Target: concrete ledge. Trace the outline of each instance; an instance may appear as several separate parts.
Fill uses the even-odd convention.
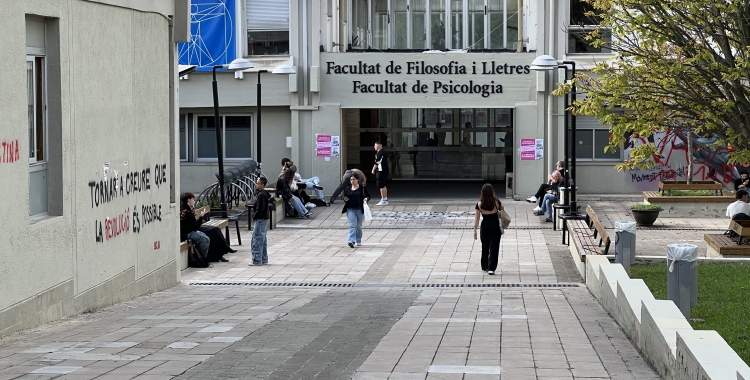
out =
[[[582,261],[578,252],[575,244],[569,244],[569,251],[571,255],[573,261],[578,271],[584,282],[586,282],[587,275],[586,270],[586,262]],[[589,256],[585,256],[588,261]],[[568,235],[569,240],[571,235]]]
[[[736,353],[716,331],[711,330],[677,331],[676,366],[677,379],[704,379],[709,380],[732,379],[739,373],[745,377],[750,376],[750,368]]]
[[[642,279],[627,279],[625,280],[618,280],[617,285],[617,297],[616,301],[617,309],[615,316],[616,321],[631,339],[635,342],[637,347],[640,346],[641,312],[641,301],[651,301],[655,300],[652,294]]]
[[[641,325],[639,350],[647,361],[653,365],[659,375],[666,379],[674,379],[675,374],[676,336],[676,331],[692,331],[692,327],[672,301],[666,300],[642,300],[641,305]]]
[[[38,294],[14,305],[0,312],[0,336],[31,328],[63,318],[104,307],[175,286],[179,281],[179,273],[177,260],[173,260],[163,266],[139,279],[135,279],[135,269],[131,268],[90,289],[78,294],[74,294],[74,283],[72,279]]]
[[[606,256],[598,255],[587,256],[587,260],[585,264],[586,268],[584,280],[589,290],[595,298],[599,299],[601,297],[600,266],[606,265],[610,265],[610,261]]]
[[[612,264],[608,265],[600,265],[600,280],[601,294],[599,301],[607,312],[614,316],[618,313],[617,304],[617,282],[620,280],[629,280],[628,276],[621,264]]]

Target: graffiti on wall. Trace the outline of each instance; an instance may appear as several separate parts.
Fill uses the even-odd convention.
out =
[[[18,140],[5,141],[7,140],[0,140],[0,164],[13,163],[21,159],[20,155],[19,142]]]
[[[640,190],[653,190],[657,189],[659,181],[676,180],[686,180],[688,176],[688,150],[686,140],[686,132],[675,130],[661,132],[647,138],[626,135],[624,150],[625,157],[629,156],[631,148],[648,142],[656,144],[658,153],[653,157],[655,164],[647,170],[637,169],[628,172],[627,180],[631,182]],[[714,146],[718,139],[714,136],[705,136],[692,133],[693,150],[692,155],[694,160],[693,167],[693,180],[700,181],[716,180],[724,184],[726,188],[733,188],[733,181],[739,177],[739,171],[744,169],[744,165],[728,163],[731,150],[725,146]]]
[[[109,164],[105,164],[103,178],[97,181],[90,181],[88,185],[90,193],[91,208],[97,208],[114,201],[119,198],[125,198],[129,195],[152,191],[152,184],[156,190],[163,188],[168,181],[166,164],[158,164],[151,168],[150,167],[135,171],[130,171],[122,175],[119,171],[109,168]],[[101,220],[95,219],[94,233],[96,242],[105,242],[127,233],[140,233],[142,229],[151,224],[162,221],[162,206],[153,203],[149,204],[136,205],[121,212],[115,212],[113,217],[108,216]]]

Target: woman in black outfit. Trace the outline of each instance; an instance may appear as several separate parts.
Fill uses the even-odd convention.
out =
[[[343,200],[346,202],[341,213],[346,213],[349,225],[348,238],[348,243],[349,247],[353,248],[355,244],[360,247],[362,238],[362,225],[364,221],[364,209],[363,204],[369,201],[370,195],[366,187],[362,185],[359,174],[353,172],[349,180],[351,185],[343,191]]]
[[[181,241],[185,241],[189,238],[195,241],[202,254],[211,262],[219,261],[224,262],[230,261],[222,257],[227,253],[233,253],[237,251],[232,249],[219,228],[214,226],[203,226],[202,223],[208,220],[208,216],[206,215],[196,219],[194,212],[195,197],[193,193],[188,192],[181,195],[180,221]]]
[[[477,240],[477,230],[481,214],[481,226],[480,235],[482,247],[481,262],[482,271],[487,271],[489,275],[494,275],[498,264],[499,248],[502,232],[498,212],[504,208],[496,196],[492,185],[488,184],[484,184],[481,190],[480,200],[475,207],[474,232],[474,239]]]

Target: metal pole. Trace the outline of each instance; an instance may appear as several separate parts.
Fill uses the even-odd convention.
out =
[[[213,79],[212,84],[213,95],[214,115],[214,121],[216,132],[217,156],[219,176],[218,176],[221,207],[221,217],[226,218],[227,207],[224,190],[224,180],[223,143],[219,110],[218,90],[216,76],[216,70],[223,67],[223,65],[217,65],[212,68]]]
[[[258,70],[257,85],[256,103],[257,111],[256,141],[257,151],[257,161],[258,167],[260,167],[261,161],[261,138],[262,134],[261,129],[261,73],[266,71],[264,70]]]
[[[577,184],[576,179],[576,168],[577,164],[576,153],[576,116],[574,110],[571,110],[571,144],[570,148],[571,166],[571,170],[570,175],[571,179],[570,188],[570,214],[578,214],[577,203],[576,188]],[[563,61],[563,64],[570,64],[572,68],[572,76],[573,80],[571,90],[571,106],[574,106],[576,99],[576,88],[574,80],[576,75],[576,65],[574,61]]]
[[[563,114],[564,120],[564,166],[563,187],[567,189],[567,193],[563,204],[568,207],[570,203],[569,163],[569,128],[568,109],[570,105],[569,100],[569,94],[566,92],[564,99],[564,110]],[[564,77],[566,81],[568,77],[568,69],[566,65],[562,65],[557,67],[564,69]]]

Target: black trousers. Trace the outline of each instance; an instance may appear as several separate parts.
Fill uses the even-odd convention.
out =
[[[501,234],[499,226],[493,228],[488,226],[487,228],[483,226],[480,230],[480,238],[482,246],[481,263],[482,270],[495,271],[498,265],[499,247],[500,246]]]
[[[332,195],[330,199],[333,200],[339,199],[338,198],[341,192],[346,189],[349,185],[349,181],[352,174],[352,172],[346,172],[341,183],[337,188]]]
[[[545,183],[546,184],[541,184],[537,192],[533,195],[537,198],[537,202],[540,207],[541,203],[544,196],[547,192],[548,189],[553,188],[555,187],[551,185],[549,185]]]

